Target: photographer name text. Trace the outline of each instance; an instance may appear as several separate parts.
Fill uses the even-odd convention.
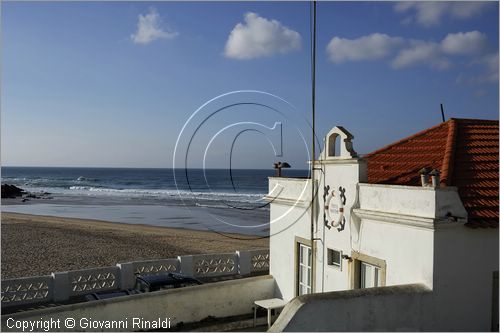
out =
[[[93,330],[110,329],[140,330],[161,329],[171,328],[171,321],[169,317],[160,318],[153,320],[149,320],[137,317],[125,318],[121,320],[99,320],[91,318],[80,318],[52,319],[41,318],[38,320],[17,320],[13,318],[8,318],[6,321],[6,325],[8,329],[13,329],[17,331],[28,332],[39,331],[66,330],[70,329],[83,330],[89,329]]]

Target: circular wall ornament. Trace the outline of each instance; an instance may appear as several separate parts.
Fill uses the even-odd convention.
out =
[[[338,227],[344,219],[344,203],[340,195],[336,193],[333,189],[329,194],[326,199],[325,205],[325,209],[327,217],[330,222],[332,227]]]

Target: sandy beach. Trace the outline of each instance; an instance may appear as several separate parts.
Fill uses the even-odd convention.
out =
[[[249,235],[226,234],[226,236],[212,232],[149,226],[137,224],[128,224],[91,220],[22,214],[1,212],[1,279],[51,274],[51,272],[72,270],[113,265],[120,262],[149,259],[172,258],[181,255],[205,253],[230,252],[240,250],[268,248],[269,238],[258,239]]]

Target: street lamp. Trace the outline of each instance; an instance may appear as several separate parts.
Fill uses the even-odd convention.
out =
[[[274,167],[277,171],[277,177],[281,177],[282,176],[282,172],[281,169],[284,168],[291,168],[290,164],[286,162],[276,162],[278,163],[274,163]]]

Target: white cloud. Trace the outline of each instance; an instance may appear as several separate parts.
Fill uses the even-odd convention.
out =
[[[483,74],[472,79],[472,83],[497,83],[498,85],[499,79],[499,52],[496,53],[488,54],[479,58],[474,61],[474,63],[484,67],[484,71]]]
[[[150,9],[149,13],[145,15],[140,14],[138,17],[137,30],[135,33],[130,36],[133,42],[139,44],[147,44],[157,39],[162,39],[160,38],[168,39],[173,38],[179,34],[173,31],[166,31],[161,28],[161,19],[158,13],[154,9]]]
[[[301,49],[301,37],[299,33],[284,26],[278,20],[269,20],[260,16],[255,13],[250,12],[245,14],[245,23],[238,23],[231,32],[225,46],[225,56],[230,58],[239,59],[250,59],[269,56],[280,53],[282,54]]]
[[[333,37],[327,46],[327,52],[331,61],[337,63],[341,63],[347,61],[356,61],[365,60],[380,59],[388,55],[403,42],[403,39],[398,37],[392,37],[385,34],[377,33],[372,34],[355,39],[348,39],[336,37]]]
[[[452,54],[477,54],[483,52],[486,48],[487,44],[487,40],[486,35],[477,31],[473,31],[465,33],[461,32],[453,34],[449,34],[445,37],[441,43],[442,50],[447,53]]]
[[[490,6],[491,2],[483,1],[479,1],[465,2],[457,1],[455,2],[451,2],[451,16],[457,18],[462,18],[464,19],[476,16],[480,14]]]
[[[481,14],[490,4],[484,1],[460,2],[462,1],[405,1],[397,3],[394,7],[394,11],[401,13],[414,12],[416,22],[423,26],[428,27],[438,25],[444,16],[448,14],[451,18],[462,19],[467,19]]]
[[[469,32],[461,32],[448,34],[440,43],[426,41],[416,40],[409,41],[409,47],[402,48],[396,57],[392,62],[392,67],[398,69],[420,64],[426,64],[434,68],[441,69],[448,69],[451,65],[451,61],[444,56],[449,55],[456,55],[463,54],[467,55],[478,54],[483,54],[487,47],[487,39],[486,35],[478,31],[471,31]]]
[[[405,12],[410,11],[413,9],[416,11],[415,16],[416,22],[422,25],[426,26],[430,26],[438,24],[441,17],[447,9],[448,5],[446,2],[423,2],[410,1],[406,2],[400,2],[395,5],[395,12]]]
[[[471,61],[475,64],[479,64],[488,69],[489,76],[484,76],[481,80],[492,82],[498,78],[498,56],[487,55],[488,43],[486,35],[478,31],[450,33],[440,41],[408,39],[388,35],[381,33],[375,33],[353,39],[348,39],[335,36],[331,40],[326,49],[329,59],[333,62],[338,64],[350,61],[355,61],[389,59],[392,69],[401,69],[418,65],[424,65],[436,69],[442,70],[450,68],[457,56],[469,56]]]
[[[419,64],[426,64],[438,69],[446,69],[450,67],[451,63],[447,59],[442,57],[440,53],[440,45],[436,43],[415,40],[410,42],[411,46],[401,50],[392,62],[392,67],[395,69],[399,69]]]

